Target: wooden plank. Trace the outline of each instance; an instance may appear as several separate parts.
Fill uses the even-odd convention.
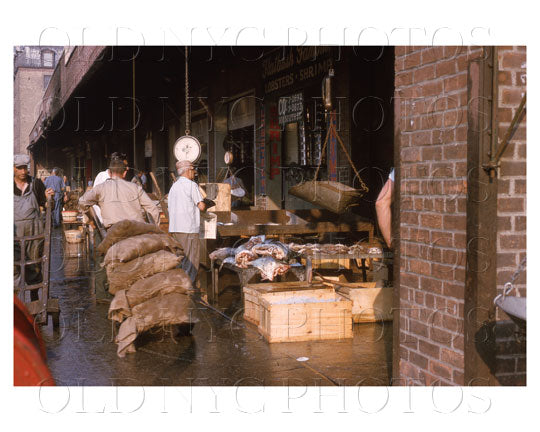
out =
[[[198,186],[204,189],[206,196],[206,188],[210,186],[213,187],[217,187],[218,189],[217,197],[213,200],[216,204],[215,206],[208,208],[208,211],[214,212],[217,211],[231,212],[231,186],[227,183],[202,183]]]
[[[155,193],[156,193],[159,200],[163,197],[161,189],[153,172],[151,171],[150,170],[149,174],[151,178],[153,185],[153,186],[155,189]]]
[[[337,292],[352,302],[352,312],[353,322],[357,323],[387,321],[393,321],[393,315],[392,306],[393,298],[393,289],[390,287],[385,288],[379,287],[359,287],[355,288],[343,287],[338,287]]]
[[[495,321],[495,308],[492,302],[496,294],[497,231],[494,226],[497,216],[497,177],[490,178],[488,173],[483,170],[483,165],[489,162],[489,152],[491,141],[490,132],[493,128],[491,121],[491,99],[493,87],[493,70],[489,64],[499,60],[493,57],[493,47],[485,47],[487,56],[482,60],[470,62],[468,72],[468,98],[470,102],[468,111],[467,160],[467,233],[466,237],[467,253],[464,307],[464,335],[465,339],[464,350],[464,385],[497,385],[498,381],[494,374],[496,355],[495,337],[489,325]]]

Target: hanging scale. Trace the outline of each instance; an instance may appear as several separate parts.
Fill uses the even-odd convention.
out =
[[[197,138],[190,135],[190,119],[189,98],[188,53],[188,48],[186,45],[185,50],[185,106],[186,126],[185,135],[177,139],[174,145],[174,155],[178,161],[187,160],[193,163],[198,160],[201,154],[201,145]]]

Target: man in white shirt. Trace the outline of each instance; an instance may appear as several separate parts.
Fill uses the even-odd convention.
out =
[[[179,178],[173,185],[170,190],[168,196],[169,226],[169,231],[174,238],[179,241],[184,250],[185,257],[182,263],[182,267],[193,283],[196,278],[199,266],[200,256],[199,229],[200,231],[200,211],[204,211],[211,202],[205,203],[201,194],[198,186],[193,180],[195,176],[195,169],[190,161],[184,160],[176,163]]]
[[[393,194],[392,192],[394,184],[394,169],[392,169],[387,180],[379,194],[376,203],[376,210],[378,222],[381,232],[385,241],[390,248],[392,246],[391,231],[391,205],[393,201]]]

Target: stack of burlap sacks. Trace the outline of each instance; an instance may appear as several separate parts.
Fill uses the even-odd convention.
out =
[[[177,267],[183,258],[182,247],[177,241],[154,225],[130,220],[124,220],[113,225],[108,231],[106,236],[97,248],[98,252],[105,255],[103,263],[105,267],[109,284],[109,292],[114,295],[108,313],[108,318],[121,324],[116,339],[118,346],[117,355],[123,358],[126,353],[135,352],[134,342],[138,334],[153,328],[195,322],[190,313],[192,309],[190,295],[192,284],[185,271]]]

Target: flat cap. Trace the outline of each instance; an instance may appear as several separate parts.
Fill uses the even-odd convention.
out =
[[[177,170],[183,168],[188,168],[193,166],[192,162],[191,162],[188,160],[183,160],[176,162],[176,168]]]
[[[30,165],[30,156],[26,154],[15,154],[14,157],[14,166]]]

